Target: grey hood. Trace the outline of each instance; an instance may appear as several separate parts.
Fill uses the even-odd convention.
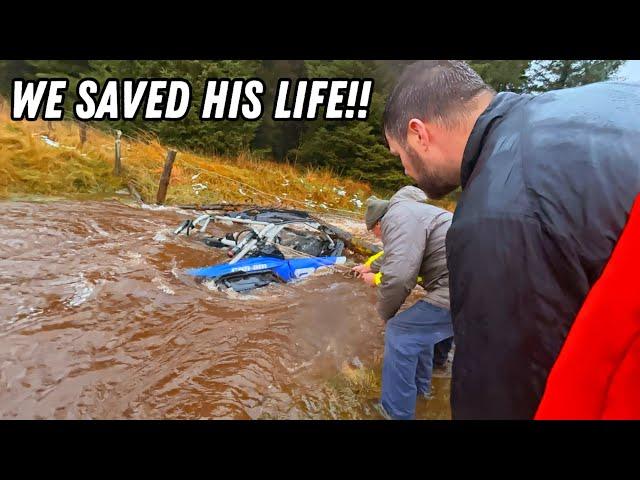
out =
[[[396,203],[402,200],[413,200],[413,201],[425,203],[428,199],[427,195],[420,189],[416,187],[412,186],[405,186],[396,192],[390,199],[390,204]]]

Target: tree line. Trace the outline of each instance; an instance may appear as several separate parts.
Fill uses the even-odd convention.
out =
[[[213,61],[185,60],[95,61],[13,60],[0,62],[0,93],[9,97],[12,78],[40,78],[61,77],[70,78],[67,111],[71,110],[76,84],[81,78],[92,77],[101,82],[109,78],[182,78],[189,81],[193,88],[193,102],[189,113],[183,120],[150,122],[140,119],[124,122],[95,122],[94,127],[106,126],[119,129],[132,137],[142,131],[156,135],[162,143],[202,153],[230,157],[249,151],[253,155],[303,166],[327,168],[338,174],[369,182],[377,191],[388,192],[408,182],[399,162],[384,146],[381,122],[385,99],[402,69],[412,61],[344,60],[229,60]],[[314,78],[373,78],[375,82],[369,117],[366,121],[341,122],[320,119],[311,121],[274,121],[271,116],[278,79]],[[536,93],[606,80],[623,64],[622,60],[470,60],[470,65],[497,91],[529,92]],[[200,121],[198,116],[205,83],[208,78],[246,78],[258,77],[267,84],[264,96],[265,113],[259,121]]]

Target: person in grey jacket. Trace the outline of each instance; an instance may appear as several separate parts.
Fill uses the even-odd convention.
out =
[[[453,334],[449,308],[448,273],[446,259],[445,238],[452,219],[450,212],[425,203],[427,197],[420,189],[410,186],[402,188],[387,201],[374,198],[367,199],[367,210],[365,217],[368,229],[378,233],[384,245],[384,254],[379,266],[383,276],[378,289],[377,312],[386,321],[385,336],[385,347],[382,374],[382,392],[380,405],[387,416],[396,419],[410,419],[414,417],[417,395],[429,396],[431,389],[431,377],[433,365],[434,345],[451,338]],[[418,276],[425,291],[424,298],[402,312],[397,312],[417,284]],[[373,272],[362,272],[364,281],[371,284]]]

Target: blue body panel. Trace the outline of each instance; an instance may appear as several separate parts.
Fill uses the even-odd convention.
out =
[[[194,276],[215,279],[229,274],[241,272],[258,272],[271,271],[284,281],[287,282],[297,279],[303,278],[313,273],[319,268],[344,263],[346,257],[325,257],[282,259],[267,257],[256,257],[240,260],[234,264],[224,264],[192,269],[187,270],[187,273]]]

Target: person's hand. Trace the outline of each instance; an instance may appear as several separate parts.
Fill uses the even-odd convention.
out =
[[[371,271],[370,266],[369,266],[363,264],[353,267],[352,269],[356,274],[357,278]]]
[[[362,280],[367,284],[373,287],[375,287],[375,273],[371,272],[367,272],[362,275]]]

